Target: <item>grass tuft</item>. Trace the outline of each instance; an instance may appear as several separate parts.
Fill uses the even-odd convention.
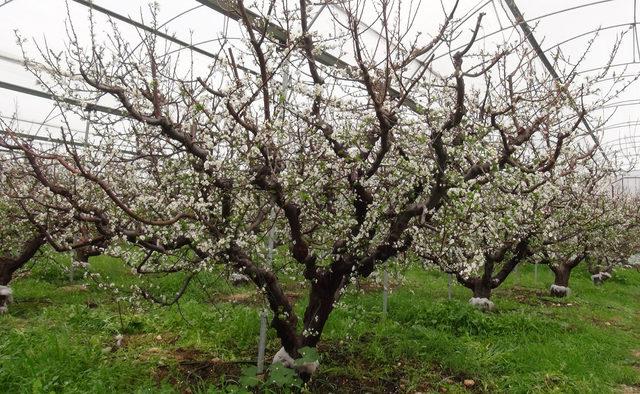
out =
[[[351,288],[328,321],[320,347],[321,369],[305,390],[312,392],[435,392],[546,393],[550,392],[601,393],[640,390],[640,284],[640,271],[620,270],[600,288],[593,285],[586,270],[577,269],[570,284],[574,295],[561,301],[547,295],[552,276],[545,267],[539,266],[537,280],[532,266],[522,266],[492,296],[498,310],[485,314],[469,306],[470,291],[454,284],[452,301],[447,299],[448,277],[436,271],[409,270],[405,285],[396,287],[390,296],[388,316],[382,316],[382,297],[380,287],[364,283],[360,291]],[[249,287],[232,288],[215,275],[201,277],[177,307],[161,308],[144,303],[134,307],[93,286],[84,287],[80,276],[70,283],[67,269],[70,262],[57,255],[25,272],[12,284],[16,301],[8,314],[0,317],[0,388],[6,393],[39,393],[188,392],[217,393],[237,387],[242,369],[255,361],[259,329],[258,308],[263,300]],[[124,288],[135,281],[130,271],[116,260],[100,256],[91,260],[91,270]],[[181,274],[157,278],[162,291],[173,292],[180,286]],[[267,355],[272,355],[281,347],[272,329],[268,333]],[[287,291],[298,295],[301,290],[292,284]],[[115,335],[123,335],[122,346],[117,348]],[[305,303],[305,294],[300,294],[297,310]]]

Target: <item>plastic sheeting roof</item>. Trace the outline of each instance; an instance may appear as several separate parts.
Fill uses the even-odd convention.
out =
[[[88,34],[88,1],[68,0],[0,0],[0,115],[6,120],[14,117],[18,119],[21,131],[49,139],[61,125],[50,100],[8,89],[8,84],[36,91],[43,91],[32,75],[22,68],[23,55],[16,41],[16,32],[22,37],[29,40],[27,58],[38,58],[33,42],[46,45],[53,51],[62,51],[67,36],[65,20],[70,18],[81,36]],[[532,28],[541,47],[550,56],[560,50],[565,57],[576,62],[598,30],[597,42],[577,70],[580,76],[599,73],[608,61],[613,43],[624,33],[620,49],[611,69],[626,78],[635,78],[640,71],[640,45],[636,29],[638,5],[636,0],[516,0],[518,7]],[[170,47],[184,56],[192,56],[197,69],[204,73],[213,56],[219,50],[221,38],[238,39],[243,35],[236,22],[196,0],[159,0],[159,30],[198,48],[198,53],[173,42]],[[596,131],[603,147],[626,159],[625,167],[640,157],[640,88],[634,84],[617,99],[595,114],[610,119],[604,128]],[[505,41],[521,40],[523,36],[505,0],[461,0],[455,16],[467,31],[472,27],[479,12],[486,12],[478,44],[489,51]],[[423,32],[426,37],[434,34],[443,20],[445,12],[452,8],[454,0],[414,0],[416,22],[411,33]],[[143,24],[151,25],[149,3],[145,0],[94,0],[94,4]],[[314,7],[319,12],[314,29],[331,29],[330,17],[341,13],[338,1],[331,5]],[[132,43],[139,42],[142,33],[134,27],[121,21],[113,21]],[[111,30],[108,17],[98,12],[93,12],[99,35]],[[440,62],[449,62],[450,49],[442,46],[435,53]],[[372,7],[364,17],[364,23],[370,21],[373,26],[377,11]],[[73,129],[80,133],[84,132],[84,123],[78,118],[73,124]],[[373,28],[366,32],[373,43],[379,38]],[[348,62],[350,53],[332,53]],[[266,1],[255,1],[259,6]]]

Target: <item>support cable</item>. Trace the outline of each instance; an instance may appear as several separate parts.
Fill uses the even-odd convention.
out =
[[[99,112],[126,117],[125,113],[117,109],[112,108],[96,104],[91,104],[83,103],[79,100],[75,99],[60,97],[49,93],[26,87],[6,82],[0,80],[0,89],[5,89],[29,95],[54,101],[61,102],[80,107],[88,111],[94,110]]]
[[[555,69],[540,46],[530,27],[517,6],[514,0],[505,0],[505,2],[511,11],[514,17],[516,22],[547,70],[558,83],[562,85],[564,82]],[[599,139],[595,133],[586,117],[582,117],[582,123],[589,134],[598,147],[607,163],[610,163],[606,153],[600,145]],[[571,104],[578,113],[580,111],[575,100],[568,91],[564,91]]]
[[[244,7],[244,11],[252,23],[254,29],[258,31],[260,24],[255,23],[259,21],[266,25],[266,32],[275,39],[283,43],[286,43],[289,33],[284,29],[272,22],[264,20],[262,16]],[[235,21],[240,21],[240,16],[236,5],[231,5],[228,1],[218,0],[195,0],[207,7]],[[341,69],[346,69],[351,66],[341,59],[323,50],[317,55],[316,59],[320,64]],[[420,113],[419,107],[416,102],[407,97],[402,104],[406,106],[416,113]],[[389,95],[394,98],[399,98],[403,96],[400,92],[393,88],[389,88]]]

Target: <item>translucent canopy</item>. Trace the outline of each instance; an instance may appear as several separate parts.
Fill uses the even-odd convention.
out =
[[[24,67],[24,61],[39,60],[38,49],[53,54],[64,50],[71,26],[82,41],[90,34],[90,18],[94,21],[96,35],[106,37],[115,25],[133,46],[138,44],[145,33],[161,34],[171,52],[190,57],[194,66],[194,73],[206,73],[208,67],[219,52],[222,40],[240,40],[244,34],[234,19],[224,14],[229,2],[221,0],[162,0],[155,2],[159,8],[157,22],[151,20],[151,6],[147,0],[47,0],[0,0],[0,90],[0,114],[3,120],[19,124],[19,131],[41,138],[56,140],[56,130],[61,126],[60,117],[43,86]],[[640,71],[640,43],[638,39],[635,1],[621,0],[558,0],[554,1],[494,0],[460,0],[455,16],[461,34],[467,34],[475,24],[478,13],[485,13],[477,45],[489,52],[506,43],[528,40],[516,18],[515,5],[533,32],[533,37],[539,45],[540,55],[552,61],[559,56],[577,67],[571,71],[574,85],[588,83],[587,77],[601,74],[607,65],[615,77],[599,82],[603,95],[608,92],[614,79],[634,80]],[[625,169],[631,169],[638,157],[640,89],[633,83],[614,100],[605,104],[589,116],[608,120],[604,126],[589,130],[585,124],[585,133],[592,132],[601,143],[607,155]],[[421,37],[426,41],[436,34],[445,16],[453,7],[455,0],[407,1],[406,13],[398,17],[410,25],[411,37]],[[328,34],[337,27],[333,21],[345,15],[340,2],[312,2],[313,30]],[[373,47],[382,40],[378,24],[379,9],[366,7],[362,19],[367,42]],[[435,50],[434,72],[451,62],[451,53],[458,49],[442,45]],[[350,48],[332,48],[327,50],[332,55],[352,65],[353,59]],[[68,121],[79,135],[89,131],[85,118],[77,117]],[[259,1],[249,3],[257,13],[264,12],[269,2]],[[609,65],[612,49],[617,41],[621,47]],[[116,103],[102,98],[98,104],[108,108]],[[565,81],[567,70],[557,69],[558,79]],[[19,38],[25,40],[25,54],[17,43]]]

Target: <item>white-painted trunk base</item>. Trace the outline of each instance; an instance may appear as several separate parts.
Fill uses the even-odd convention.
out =
[[[285,367],[289,368],[294,369],[299,372],[303,372],[312,375],[316,372],[319,367],[319,361],[309,362],[304,363],[301,365],[295,365],[295,361],[282,346],[279,351],[275,355],[273,358],[272,363],[282,363]]]
[[[470,304],[475,307],[481,310],[486,311],[491,311],[495,309],[495,304],[487,298],[479,297],[472,297],[469,301]]]
[[[594,283],[594,284],[598,285],[602,284],[606,280],[611,278],[611,274],[607,272],[599,272],[599,273],[592,275],[591,278]]]
[[[72,263],[72,267],[74,268],[83,269],[87,269],[89,265],[88,262],[78,261],[73,261]]]
[[[560,286],[553,284],[552,284],[550,288],[550,291],[551,295],[558,297],[562,297],[569,296],[571,293],[571,289],[568,287]]]
[[[243,274],[237,273],[231,273],[229,277],[230,282],[235,286],[238,286],[250,283],[251,281],[249,277]]]
[[[10,287],[6,286],[0,285],[0,314],[3,314],[8,312],[8,305],[13,301],[12,294],[12,290]]]

